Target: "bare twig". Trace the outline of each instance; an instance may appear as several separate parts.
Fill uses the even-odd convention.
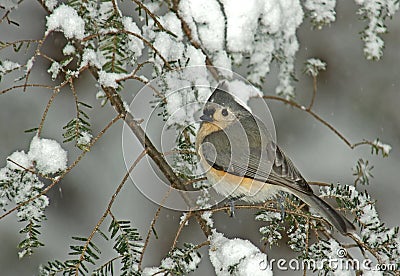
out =
[[[26,84],[22,85],[15,85],[4,90],[0,91],[0,95],[8,92],[15,89],[28,87],[43,88],[47,89],[54,90],[54,88],[53,86],[38,84]]]
[[[37,135],[40,136],[42,128],[43,128],[45,119],[46,119],[47,115],[51,105],[53,102],[58,93],[59,93],[60,89],[56,88],[53,93],[48,102],[46,106],[42,116],[41,119],[37,132]]]
[[[40,55],[40,50],[43,44],[46,39],[47,35],[45,35],[42,39],[38,41],[38,44],[35,53],[31,59],[32,63],[35,61],[36,57]],[[28,82],[31,71],[32,71],[33,65],[32,66],[32,67],[28,68],[26,73],[24,87],[23,91],[25,92],[27,87],[28,87]]]
[[[321,186],[331,186],[331,184],[325,182],[313,181],[308,181],[308,184],[312,185]]]
[[[183,229],[186,224],[186,222],[190,219],[192,215],[192,211],[188,211],[190,212],[186,213],[185,219],[182,221],[181,222],[177,231],[170,250],[173,250],[175,248],[178,241],[178,239]]]
[[[299,104],[295,102],[278,96],[272,95],[263,95],[262,97],[263,99],[279,101],[290,105],[291,106],[304,111],[309,114],[313,117],[318,121],[327,127],[333,132],[348,146],[352,149],[353,149],[358,146],[367,144],[372,145],[373,143],[369,141],[365,141],[359,142],[353,144],[342,134],[334,127],[326,121],[323,119],[316,113],[312,110],[307,109],[306,107]],[[255,98],[259,98],[257,95]]]
[[[163,207],[163,205],[168,197],[170,192],[172,189],[172,187],[170,187],[167,192],[164,196],[154,216],[148,231],[140,257],[140,259],[138,265],[139,270],[141,270],[141,266],[143,261],[144,255],[149,243],[151,234],[152,233],[155,226],[156,221],[157,221]]]
[[[307,109],[309,112],[312,109],[315,99],[317,91],[317,76],[315,75],[313,75],[313,92],[311,100],[309,105]]]

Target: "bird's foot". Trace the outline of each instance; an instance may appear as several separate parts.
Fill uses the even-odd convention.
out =
[[[230,207],[227,211],[228,215],[233,218],[235,215],[235,200],[233,199],[229,199],[229,207]]]
[[[278,203],[279,208],[281,212],[281,220],[284,220],[285,216],[285,206],[284,206],[286,195],[284,192],[279,192]]]

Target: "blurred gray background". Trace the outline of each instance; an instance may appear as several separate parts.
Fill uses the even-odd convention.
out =
[[[351,169],[360,157],[368,159],[374,167],[373,173],[374,177],[368,189],[371,196],[377,200],[377,207],[383,221],[390,227],[400,224],[399,208],[400,128],[400,17],[398,13],[388,23],[389,33],[384,35],[385,47],[383,59],[377,62],[364,60],[359,32],[364,28],[365,23],[358,20],[357,8],[353,1],[338,1],[336,22],[320,30],[313,30],[306,20],[298,31],[300,46],[297,61],[297,76],[299,80],[296,84],[297,101],[307,105],[312,93],[312,79],[302,74],[304,62],[311,57],[319,58],[328,63],[327,72],[322,72],[318,80],[318,92],[314,108],[316,112],[334,126],[352,142],[378,138],[392,145],[393,149],[389,157],[371,156],[369,147],[360,147],[352,150],[324,126],[305,113],[274,102],[268,103],[275,121],[278,142],[292,159],[306,179],[330,182],[350,183],[354,181]],[[122,155],[121,143],[122,123],[114,125],[74,170],[49,195],[51,202],[42,230],[42,240],[47,246],[38,250],[33,256],[18,260],[16,247],[20,240],[19,230],[22,226],[14,214],[0,220],[0,275],[36,275],[39,264],[55,259],[66,260],[72,236],[88,236],[104,211],[109,200],[126,171]],[[51,93],[41,89],[30,89],[25,93],[19,90],[0,95],[0,168],[5,165],[6,157],[16,150],[27,150],[33,134],[25,134],[24,130],[38,126],[43,111]],[[121,219],[130,219],[144,237],[147,233],[149,225],[158,206],[147,200],[130,181],[119,196],[114,208],[115,215]],[[41,38],[45,25],[45,13],[36,1],[25,1],[18,12],[12,13],[11,19],[19,23],[20,27],[10,26],[4,23],[0,27],[1,41],[11,41],[23,38]],[[182,213],[163,210],[155,227],[160,239],[151,238],[151,244],[145,256],[145,265],[159,265],[160,258],[169,250]],[[221,213],[215,216],[216,228],[230,237],[248,238],[258,246],[262,245],[258,231],[259,223],[254,221],[254,212],[237,210],[237,218],[232,219]],[[62,128],[75,113],[71,92],[65,88],[56,99],[50,110],[42,136],[62,141]],[[77,84],[77,90],[81,99],[95,107],[89,112],[94,133],[98,133],[116,114],[110,106],[101,107],[95,96],[97,90],[91,75],[85,74]],[[34,65],[31,83],[51,83],[46,72],[49,64],[40,59]],[[180,240],[196,243],[205,240],[195,222],[191,221],[184,231]],[[128,102],[141,87],[137,83],[129,82],[122,93]],[[268,258],[288,257],[283,241],[280,247],[268,249]],[[211,265],[205,256],[194,275],[212,275]],[[62,37],[56,35],[44,45],[50,52],[64,44]],[[276,67],[265,83],[264,92],[272,94],[276,83]],[[15,55],[10,51],[1,51],[1,59],[10,58],[24,64],[28,58],[22,54]],[[78,152],[69,144],[63,147],[69,151],[69,161],[74,160]],[[0,83],[0,90],[12,86],[12,75]],[[257,100],[252,100],[251,106],[257,110]],[[202,248],[201,253],[206,256],[208,251]],[[295,276],[301,272],[292,272]]]

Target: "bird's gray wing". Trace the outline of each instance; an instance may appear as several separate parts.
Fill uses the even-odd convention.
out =
[[[238,176],[247,177],[271,184],[282,186],[292,190],[306,194],[314,194],[309,185],[304,179],[288,157],[287,158],[281,149],[267,136],[268,134],[264,128],[257,125],[257,121],[247,120],[241,123],[242,125],[246,124],[245,128],[234,125],[223,130],[212,133],[204,138],[201,146],[203,155],[210,166],[218,170],[222,170]]]

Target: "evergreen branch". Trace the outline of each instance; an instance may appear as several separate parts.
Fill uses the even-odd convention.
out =
[[[82,42],[84,42],[92,40],[93,38],[105,36],[123,34],[131,35],[136,37],[142,41],[150,48],[154,51],[156,55],[160,57],[165,65],[169,70],[173,69],[169,62],[165,59],[163,55],[156,49],[152,43],[142,36],[138,34],[125,30],[120,30],[116,31],[109,31],[102,33],[94,34],[87,36],[82,39]]]
[[[114,257],[102,265],[97,269],[93,271],[93,275],[107,275],[107,271],[110,271],[112,276],[113,274],[114,276],[113,269],[113,263],[117,260],[122,258],[124,256],[119,255],[119,256]]]
[[[23,206],[33,201],[43,195],[44,195],[51,189],[56,185],[75,167],[82,159],[86,154],[89,151],[82,151],[82,152],[75,160],[66,170],[62,172],[63,173],[56,178],[55,178],[53,182],[45,188],[42,192],[35,196],[29,199],[22,202],[13,208],[5,212],[4,214],[0,215],[0,220],[14,212]],[[107,124],[105,128],[104,127],[97,136],[93,139],[88,147],[90,149],[107,130],[116,122],[122,117],[118,116],[112,120],[112,121]]]
[[[4,42],[0,41],[0,51],[3,50],[8,47],[12,46],[18,51],[22,46],[25,42],[28,45],[27,48],[29,47],[30,43],[38,43],[42,40],[36,39],[21,39],[23,40],[19,40],[10,42]]]
[[[113,247],[122,258],[122,263],[123,265],[121,269],[123,271],[122,275],[140,275],[138,267],[136,264],[138,264],[138,255],[142,255],[143,245],[144,244],[140,243],[141,239],[139,234],[135,228],[131,228],[129,221],[118,221],[115,217],[111,211],[109,211],[109,215],[111,216],[112,220],[110,224],[109,229],[112,233],[110,238],[115,238],[115,243]],[[120,232],[120,235],[116,236],[117,232]]]
[[[51,177],[41,174],[41,173],[30,168],[27,168],[18,163],[13,160],[9,158],[7,158],[7,162],[8,161],[14,164],[24,170],[36,175],[37,176],[42,178],[45,179],[53,181],[56,180],[52,177]]]
[[[160,30],[165,32],[173,36],[173,37],[177,37],[174,33],[169,30],[166,29],[160,22],[157,18],[157,16],[148,9],[141,1],[137,0],[131,0],[134,2],[138,5],[139,9],[143,9],[147,15],[148,15],[152,18],[154,22]]]

